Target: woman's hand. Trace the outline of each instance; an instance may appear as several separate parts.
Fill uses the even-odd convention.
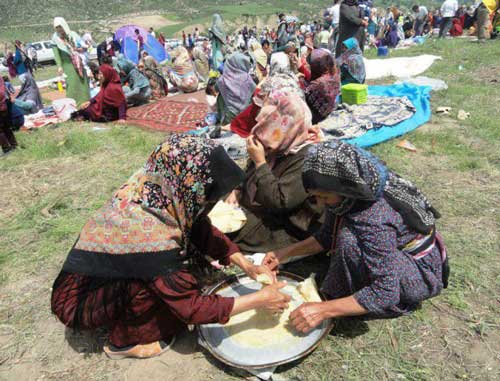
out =
[[[271,285],[265,287],[258,292],[261,300],[260,308],[265,309],[271,311],[282,311],[288,307],[288,303],[292,298],[288,295],[278,291],[287,285],[286,281],[278,282]]]
[[[83,103],[82,103],[80,107],[81,110],[82,108],[82,110],[87,108],[90,104],[90,101],[88,101]]]
[[[253,265],[248,267],[245,271],[249,277],[255,280],[256,280],[257,276],[261,274],[264,274],[268,276],[272,283],[273,284],[277,282],[276,274],[272,271],[266,266],[262,265],[258,266],[257,265]]]
[[[261,142],[253,135],[251,135],[246,139],[247,145],[247,150],[249,155],[251,159],[255,164],[256,168],[257,168],[266,163],[265,153],[265,149]]]
[[[319,325],[324,320],[328,317],[326,311],[326,303],[320,302],[313,303],[304,303],[301,305],[290,314],[290,320],[291,324],[295,327],[297,331],[304,333],[308,332]]]
[[[275,252],[271,251],[273,252],[268,252],[265,256],[262,262],[262,265],[270,269],[272,271],[277,273],[278,269],[280,263],[280,259],[276,252]]]
[[[238,206],[239,204],[238,198],[239,194],[240,193],[236,190],[233,190],[230,194],[226,199],[225,202],[229,204],[234,206]]]
[[[126,124],[126,119],[121,119],[117,120],[117,123],[120,124]]]

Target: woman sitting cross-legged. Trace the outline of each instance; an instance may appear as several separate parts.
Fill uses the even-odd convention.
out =
[[[407,314],[415,310],[423,300],[436,296],[447,286],[449,270],[445,246],[435,227],[435,220],[439,215],[426,198],[414,185],[391,171],[378,159],[369,153],[346,143],[330,141],[311,146],[305,160],[302,177],[305,189],[328,207],[325,224],[314,236],[286,248],[270,252],[265,257],[264,264],[273,270],[289,256],[310,255],[326,250],[331,251],[331,263],[321,289],[329,301],[318,303],[305,303],[291,314],[292,324],[299,330],[305,332],[320,324],[324,319],[347,316],[365,315],[377,318],[389,318]]]
[[[35,113],[42,109],[43,109],[43,104],[39,89],[36,82],[31,73],[27,72],[25,75],[25,79],[18,94],[14,100],[14,104],[26,115]]]
[[[252,134],[247,140],[248,151],[251,161],[246,171],[246,179],[237,195],[233,195],[229,201],[237,200],[244,209],[247,216],[247,222],[240,232],[235,236],[234,240],[244,252],[263,252],[279,248],[309,237],[322,224],[318,222],[324,209],[314,204],[302,185],[301,174],[305,155],[309,145],[320,140],[320,130],[311,126],[311,113],[306,103],[297,92],[278,89],[271,92],[257,117],[257,125],[252,129]]]
[[[311,54],[311,60],[310,64],[311,74],[311,81],[308,85],[305,91],[306,101],[312,112],[312,123],[316,124],[327,118],[334,109],[335,111],[337,98],[340,92],[340,78],[339,73],[336,67],[334,59],[330,52],[324,49],[314,49]]]
[[[234,263],[254,279],[263,272],[275,280],[272,272],[266,266],[253,266],[239,251],[237,246],[210,224],[207,214],[215,203],[241,182],[243,173],[222,148],[207,140],[181,135],[171,135],[165,142],[156,148],[143,168],[132,176],[117,192],[109,203],[87,222],[70,252],[53,286],[51,302],[52,311],[69,328],[92,330],[101,327],[109,328],[109,345],[103,349],[112,358],[134,357],[141,358],[156,356],[165,351],[178,333],[189,324],[226,323],[232,315],[255,308],[278,310],[286,308],[290,298],[277,290],[285,286],[284,282],[274,283],[255,293],[236,298],[202,294],[202,276],[210,266],[204,255],[208,255],[224,264]]]

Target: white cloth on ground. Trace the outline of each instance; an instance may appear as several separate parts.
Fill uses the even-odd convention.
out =
[[[51,106],[56,115],[44,113],[47,108],[39,111],[37,113],[25,116],[25,123],[23,128],[28,130],[38,128],[49,125],[64,122],[70,119],[72,113],[77,110],[75,100],[70,98],[64,98],[53,101],[52,106]]]
[[[364,59],[366,74],[366,80],[370,80],[393,76],[397,78],[404,78],[416,76],[424,72],[433,64],[435,60],[441,59],[441,56],[427,55],[419,55],[421,56],[409,57],[402,57],[382,59]]]

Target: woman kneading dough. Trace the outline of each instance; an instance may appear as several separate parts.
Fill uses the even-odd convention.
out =
[[[316,303],[305,303],[291,313],[290,318],[297,330],[307,332],[328,318],[362,315],[378,318],[389,318],[411,313],[424,300],[438,295],[447,285],[449,270],[445,246],[435,227],[435,221],[440,215],[431,205],[425,196],[411,183],[391,171],[377,158],[368,152],[346,143],[338,142],[326,142],[311,146],[305,160],[302,177],[305,189],[327,207],[326,221],[321,229],[311,237],[286,248],[267,253],[263,264],[274,270],[289,257],[303,255],[313,255],[326,249],[331,251],[331,264],[321,288],[328,301]]]

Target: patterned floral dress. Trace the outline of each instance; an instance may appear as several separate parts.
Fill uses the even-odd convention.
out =
[[[442,259],[442,247],[437,243],[427,255],[419,259],[403,252],[401,248],[418,237],[418,233],[409,228],[404,222],[400,214],[393,209],[384,198],[374,202],[359,201],[343,216],[336,215],[330,209],[327,213],[325,224],[314,236],[325,249],[331,249],[331,263],[326,277],[322,285],[322,291],[330,300],[353,295],[360,305],[369,311],[369,316],[380,318],[396,317],[412,312],[424,300],[438,295],[443,288]]]

